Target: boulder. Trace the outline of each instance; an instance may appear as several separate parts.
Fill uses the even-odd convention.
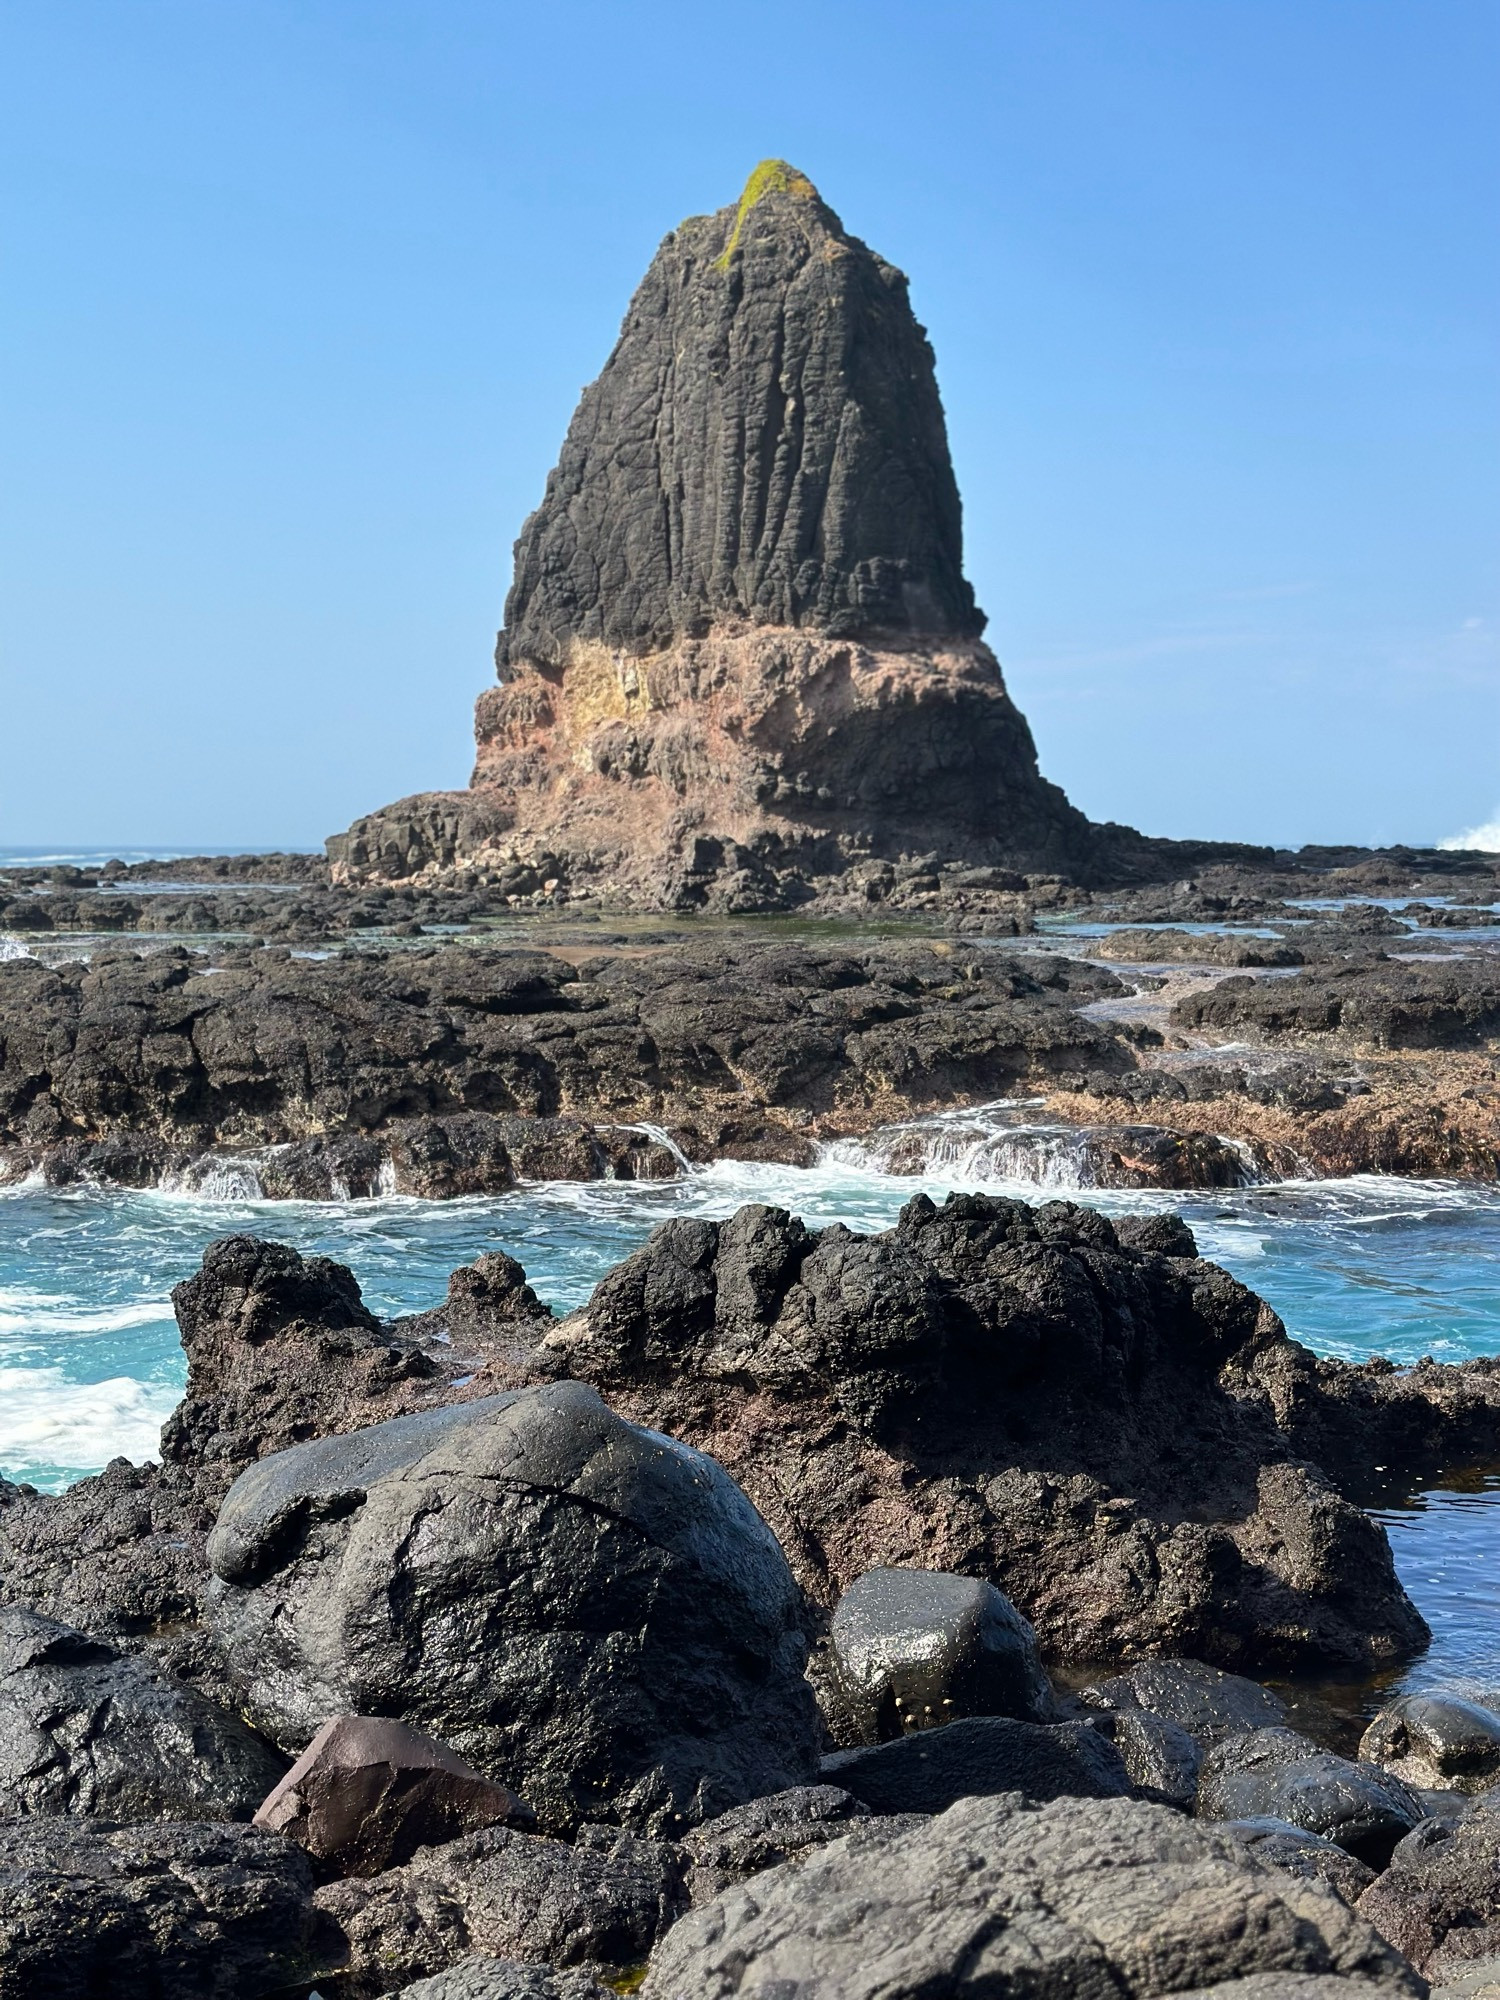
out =
[[[638,1965],[685,1904],[684,1859],[675,1847],[616,1832],[575,1845],[495,1826],[436,1848],[422,1849],[405,1865],[371,1878],[350,1878],[319,1889],[316,1906],[339,1936],[337,1967],[339,2000],[368,2000],[454,1967],[471,1954],[533,1962],[542,1967],[589,1965],[623,1968]]]
[[[535,1816],[514,1794],[480,1774],[440,1742],[386,1718],[342,1716],[327,1722],[256,1813],[253,1823],[290,1838],[338,1875],[374,1875],[408,1860],[418,1847],[433,1846],[496,1823],[530,1824]]]
[[[1123,1673],[1081,1691],[1080,1699],[1089,1706],[1118,1711],[1139,1710],[1176,1724],[1206,1746],[1229,1734],[1281,1726],[1287,1715],[1286,1703],[1271,1691],[1252,1680],[1194,1660],[1144,1660]]]
[[[1191,1811],[1195,1804],[1204,1748],[1195,1737],[1178,1724],[1144,1709],[1123,1709],[1101,1718],[1099,1726],[1110,1734],[1134,1787]]]
[[[484,1956],[472,1956],[458,1961],[453,1967],[402,1989],[401,2000],[614,2000],[614,1990],[601,1984],[592,1973],[580,1968],[564,1969]]]
[[[1500,1955],[1479,1961],[1464,1971],[1433,1986],[1430,2000],[1500,2000]]]
[[[1402,1782],[1374,1765],[1353,1762],[1321,1748],[1290,1729],[1256,1729],[1221,1739],[1205,1756],[1199,1782],[1197,1807],[1200,1817],[1213,1820],[1278,1819],[1327,1838],[1375,1868],[1385,1867],[1394,1846],[1424,1818],[1421,1804]]]
[[[1332,1841],[1274,1817],[1225,1822],[1222,1827],[1261,1863],[1304,1879],[1325,1881],[1353,1908],[1364,1890],[1376,1879],[1376,1872]]]
[[[241,1825],[181,1823],[121,1826],[99,1820],[59,1819],[0,1822],[0,2000],[243,2000],[312,1981],[327,1965],[322,1926],[314,1913],[309,1863],[300,1850],[276,1836]]]
[[[1367,1727],[1359,1746],[1360,1759],[1382,1766],[1414,1787],[1477,1792],[1500,1778],[1500,1715],[1477,1703],[1442,1693],[1405,1695],[1382,1710]]]
[[[980,1579],[927,1570],[876,1569],[855,1580],[839,1601],[831,1623],[831,1686],[850,1727],[853,1742],[873,1744],[975,1715],[1006,1716],[1039,1723],[1052,1720],[1056,1708],[1031,1626],[994,1586]]]
[[[839,1787],[827,1784],[801,1787],[751,1801],[685,1833],[679,1844],[691,1863],[687,1884],[694,1903],[708,1900],[729,1884],[847,1834],[852,1824],[871,1817],[871,1807]]]
[[[1293,1463],[1267,1409],[1229,1394],[1228,1370],[1293,1345],[1264,1303],[1208,1262],[1123,1245],[1107,1217],[1078,1205],[967,1194],[909,1201],[893,1229],[865,1237],[836,1225],[816,1233],[782,1209],[749,1206],[725,1221],[671,1221],[600,1282],[586,1308],[546,1331],[545,1350],[634,1420],[685,1438],[722,1460],[777,1532],[809,1594],[829,1604],[871,1568],[939,1569],[993,1582],[1033,1624],[1046,1657],[1067,1661],[1213,1651],[1218,1662],[1285,1670],[1404,1657],[1427,1630],[1400,1586],[1382,1529],[1306,1463]]]
[[[0,1816],[47,1816],[87,1814],[110,1820],[248,1819],[284,1767],[282,1759],[238,1720],[153,1666],[20,1605],[0,1607]]]
[[[1389,1868],[1363,1893],[1359,1911],[1433,1983],[1458,1977],[1476,1962],[1500,1955],[1500,1812],[1481,1802],[1453,1828],[1427,1820],[1394,1850]]]
[[[1099,1798],[1128,1795],[1131,1783],[1120,1753],[1102,1732],[1087,1724],[1037,1725],[1007,1718],[975,1717],[873,1747],[837,1752],[822,1759],[824,1780],[860,1798],[877,1813],[936,1813],[967,1795],[1015,1793],[1039,1802],[1067,1796]]]
[[[413,1414],[260,1460],[230,1488],[210,1541],[210,1617],[251,1717],[286,1748],[301,1748],[334,1713],[387,1714],[428,1732],[525,1797],[551,1829],[602,1819],[673,1832],[755,1796],[816,1778],[818,1724],[808,1684],[803,1602],[773,1535],[723,1470],[700,1452],[622,1421],[591,1388],[567,1382]]]
[[[921,1827],[893,1829],[877,1821],[812,1854],[736,1886],[682,1919],[655,1950],[643,1992],[652,2000],[766,2000],[798,1993],[834,2000],[943,2000],[973,1994],[995,2000],[1082,2000],[1082,1996],[1235,1995],[1235,2000],[1418,1995],[1423,1990],[1401,1958],[1322,1884],[1300,1881],[1256,1864],[1227,1836],[1162,1807],[1129,1800],[1063,1800],[1035,1809],[1013,1796],[964,1799]]]

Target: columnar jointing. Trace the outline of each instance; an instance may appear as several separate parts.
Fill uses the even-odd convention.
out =
[[[662,244],[630,306],[613,353],[580,402],[540,506],[522,528],[496,659],[501,685],[479,698],[471,790],[418,797],[366,818],[330,846],[340,877],[433,877],[464,869],[501,880],[555,880],[572,896],[745,911],[878,895],[878,881],[858,872],[920,858],[941,864],[1076,873],[1094,850],[1093,829],[1039,773],[1030,731],[1009,698],[963,569],[961,512],[930,344],[911,311],[905,277],[846,231],[806,177],[782,161],[757,167],[737,205],[685,222]]]
[[[643,654],[731,619],[846,636],[976,637],[985,623],[962,571],[961,511],[929,341],[910,310],[906,277],[845,231],[808,180],[781,162],[757,168],[739,206],[687,221],[665,240],[629,308],[619,340],[598,380],[585,391],[541,504],[520,533],[499,663],[560,663],[578,638]]]

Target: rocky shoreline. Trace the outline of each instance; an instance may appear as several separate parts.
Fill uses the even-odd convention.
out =
[[[269,1198],[500,1192],[519,1179],[670,1176],[684,1162],[757,1157],[807,1165],[822,1145],[969,1106],[1013,1105],[1015,1171],[1059,1127],[1078,1130],[1081,1184],[1186,1188],[1362,1172],[1494,1178],[1500,1170],[1500,932],[1491,908],[1351,903],[1323,911],[1269,892],[1310,885],[1246,875],[1157,897],[1154,925],[1120,923],[1147,906],[1142,891],[1096,898],[1060,920],[1030,903],[982,935],[915,917],[894,935],[823,924],[786,936],[756,920],[657,931],[555,912],[504,938],[454,894],[392,902],[323,886],[311,902],[282,856],[207,907],[189,893],[31,885],[51,927],[15,933],[28,954],[0,960],[0,1178],[237,1189]],[[292,926],[311,925],[303,944],[163,935],[227,918],[222,899],[256,894]],[[1389,865],[1329,869],[1314,886],[1350,892],[1350,875],[1390,887]],[[920,1169],[922,1140],[881,1139],[881,1160],[895,1171]],[[1498,900],[1500,876],[1469,871],[1471,893]]]
[[[1454,1699],[1409,1696],[1377,1717],[1352,1758],[1289,1727],[1285,1703],[1251,1676],[1398,1661],[1427,1636],[1360,1501],[1374,1485],[1500,1454],[1500,1373],[1492,1361],[1398,1372],[1315,1359],[1169,1216],[1113,1224],[1086,1208],[955,1195],[941,1209],[919,1196],[883,1236],[812,1230],[774,1208],[664,1226],[563,1320],[542,1308],[515,1262],[493,1253],[457,1271],[431,1312],[381,1324],[345,1268],[249,1237],[223,1239],[174,1296],[189,1378],[154,1467],[118,1463],[54,1497],[0,1485],[0,1994],[109,1991],[125,1995],[570,1996],[609,1991],[767,1993],[789,1977],[820,1993],[1079,1993],[1096,1974],[1141,1994],[1415,1994],[1500,1948],[1489,1786],[1500,1774],[1500,1715]],[[933,1930],[910,1915],[976,1840],[989,1869]],[[892,1965],[871,1984],[868,1924],[889,1927]],[[852,1897],[864,1915],[846,1936],[835,1913]]]

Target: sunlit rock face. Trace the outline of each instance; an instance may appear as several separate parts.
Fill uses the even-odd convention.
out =
[[[758,167],[738,204],[684,223],[664,240],[630,306],[613,354],[582,397],[540,506],[523,526],[496,656],[501,684],[478,701],[476,762],[469,793],[426,794],[364,819],[331,845],[336,871],[348,878],[427,876],[465,867],[491,873],[543,859],[559,881],[636,901],[774,908],[805,899],[864,861],[928,854],[943,862],[1067,871],[1086,861],[1093,830],[1040,775],[1029,729],[1007,694],[962,566],[961,511],[929,341],[911,311],[905,277],[846,230],[806,178],[781,161]]]

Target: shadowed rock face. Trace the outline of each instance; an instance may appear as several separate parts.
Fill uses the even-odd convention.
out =
[[[962,571],[960,507],[929,343],[909,307],[906,278],[846,231],[807,180],[782,162],[763,163],[737,205],[686,222],[666,238],[629,307],[618,342],[599,378],[584,392],[541,506],[522,528],[497,662],[561,665],[578,639],[643,654],[732,619],[826,633],[976,636],[984,623]]]

